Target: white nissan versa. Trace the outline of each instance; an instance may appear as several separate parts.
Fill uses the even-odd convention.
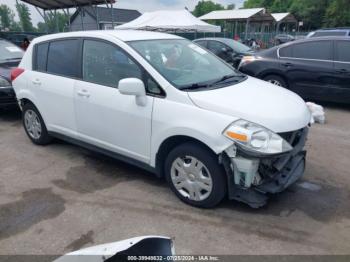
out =
[[[253,207],[259,207],[265,204],[269,193],[281,192],[303,175],[305,164],[305,152],[303,148],[307,137],[310,114],[303,100],[292,92],[260,80],[243,75],[211,53],[185,39],[173,35],[141,31],[103,31],[74,32],[44,36],[34,39],[18,68],[12,71],[13,84],[19,104],[23,112],[23,122],[26,133],[35,144],[41,145],[48,144],[54,136],[147,169],[160,176],[164,176],[175,193],[181,200],[191,205],[201,207],[211,207],[216,205],[226,196],[246,203]]]

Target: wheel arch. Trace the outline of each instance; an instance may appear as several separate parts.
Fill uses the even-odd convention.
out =
[[[176,147],[182,144],[191,142],[201,146],[216,155],[218,154],[210,147],[205,143],[198,139],[190,136],[184,135],[175,135],[170,137],[169,137],[163,141],[159,147],[157,152],[155,156],[155,164],[157,172],[158,177],[163,177],[164,175],[164,164],[167,157],[170,152]]]
[[[287,77],[280,71],[265,71],[261,73],[258,76],[258,78],[262,79],[263,81],[267,76],[274,75],[281,77],[286,83],[289,88],[290,84]]]

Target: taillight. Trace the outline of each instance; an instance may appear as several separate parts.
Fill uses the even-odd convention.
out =
[[[12,82],[25,71],[24,69],[20,68],[14,68],[13,70],[12,68],[11,75],[11,82]]]

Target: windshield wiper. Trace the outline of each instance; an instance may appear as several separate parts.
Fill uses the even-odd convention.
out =
[[[194,83],[194,84],[183,86],[182,86],[178,89],[183,90],[193,90],[197,89],[206,88],[210,86],[209,84],[198,83]]]
[[[212,85],[215,85],[226,81],[230,79],[233,79],[235,81],[239,81],[241,79],[246,77],[246,76],[242,74],[236,75],[237,74],[232,74],[230,75],[226,75],[224,76],[219,80],[213,83]]]
[[[16,58],[9,58],[3,59],[6,61],[18,60],[22,59],[22,57],[18,57]]]

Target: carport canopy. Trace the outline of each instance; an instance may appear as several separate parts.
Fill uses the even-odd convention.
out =
[[[21,1],[29,4],[41,9],[46,10],[52,10],[63,9],[81,7],[94,5],[107,4],[111,4],[115,3],[115,0],[21,0]]]
[[[283,23],[281,22],[288,23],[296,23],[297,21],[297,20],[294,16],[293,14],[289,13],[273,13],[271,14],[277,23]]]

